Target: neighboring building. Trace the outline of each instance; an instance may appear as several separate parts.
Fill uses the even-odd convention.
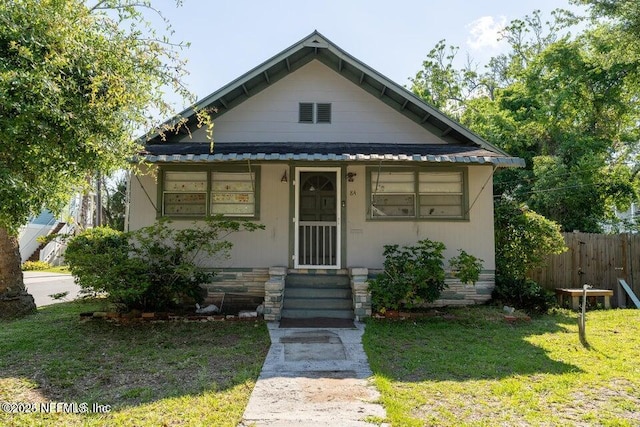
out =
[[[51,212],[47,210],[43,210],[38,216],[32,218],[20,229],[19,236],[19,245],[22,263],[28,260],[35,261],[40,259],[40,254],[41,244],[39,238],[47,235],[52,232],[59,226],[60,222],[56,216]]]
[[[46,209],[45,209],[37,216],[33,217],[20,229],[19,236],[19,246],[21,257],[21,262],[30,261],[42,261],[47,262],[53,265],[57,265],[62,262],[64,253],[66,246],[64,239],[57,239],[47,243],[41,243],[40,238],[48,235],[57,233],[62,234],[73,234],[77,225],[80,221],[80,212],[81,196],[77,193],[71,199],[68,205],[59,216]],[[85,226],[92,226],[91,222]]]
[[[425,238],[445,243],[447,259],[462,249],[484,260],[485,270],[476,286],[465,286],[448,278],[449,287],[437,305],[482,303],[488,300],[495,280],[492,178],[495,168],[524,166],[524,160],[510,156],[339,48],[319,33],[315,32],[197,103],[198,108],[215,108],[215,147],[211,154],[204,130],[197,128],[192,109],[180,114],[189,119],[190,134],[152,135],[146,146],[146,160],[156,175],[142,174],[131,180],[128,228],[134,230],[151,224],[162,216],[172,218],[177,226],[213,214],[254,220],[267,226],[264,231],[233,235],[233,254],[217,280],[208,286],[213,299],[218,293],[246,293],[265,300],[265,318],[328,316],[361,318],[371,314],[365,278],[381,270],[384,244],[412,244]],[[351,286],[351,294],[329,290]],[[315,292],[303,291],[315,285]]]

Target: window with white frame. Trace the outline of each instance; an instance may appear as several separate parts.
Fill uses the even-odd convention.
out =
[[[200,171],[184,171],[164,170],[162,176],[162,215],[180,217],[202,217],[210,215],[221,215],[229,217],[249,217],[256,218],[258,213],[256,198],[256,179],[259,168],[253,167],[254,171],[240,170],[215,170],[207,169]]]
[[[374,219],[460,219],[466,218],[465,174],[463,170],[443,171],[445,170],[432,171],[417,169],[391,170],[380,170],[371,168],[368,173],[371,205],[369,218]]]

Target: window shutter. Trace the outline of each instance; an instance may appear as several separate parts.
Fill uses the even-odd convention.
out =
[[[299,122],[302,123],[313,123],[313,103],[299,103]]]
[[[317,106],[317,112],[316,123],[331,123],[331,104],[329,103],[318,103]]]

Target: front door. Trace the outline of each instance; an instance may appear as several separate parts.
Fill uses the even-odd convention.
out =
[[[339,268],[340,258],[340,212],[339,205],[340,185],[339,174],[340,168],[296,168],[296,181],[295,255],[295,268]]]

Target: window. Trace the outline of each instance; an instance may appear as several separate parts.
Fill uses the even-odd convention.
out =
[[[207,176],[206,172],[187,172],[167,171],[164,173],[163,210],[163,214],[173,216],[204,216],[206,212],[207,180]]]
[[[371,204],[369,218],[377,219],[464,219],[466,215],[465,179],[467,174],[462,170],[455,170],[449,171],[439,170],[433,171],[417,169],[407,169],[392,171],[369,168],[369,183]]]
[[[456,217],[461,218],[464,216],[463,207],[463,176],[462,172],[419,172],[419,191],[420,215],[422,218],[437,217],[444,217],[449,218]]]
[[[187,217],[203,217],[209,215],[221,215],[231,217],[246,217],[257,218],[258,214],[257,191],[257,181],[259,174],[259,167],[253,167],[251,173],[247,170],[230,170],[226,169],[218,170],[205,169],[200,171],[180,171],[164,170],[162,177],[162,215],[166,216]]]
[[[307,123],[311,124],[316,123],[331,123],[331,103],[299,103],[299,123]]]
[[[384,172],[372,171],[370,175],[371,180],[372,196],[371,217],[415,217],[415,172]]]
[[[247,172],[212,172],[211,213],[213,215],[221,214],[227,216],[242,216],[251,217],[255,216],[255,193],[254,188],[255,174]]]

